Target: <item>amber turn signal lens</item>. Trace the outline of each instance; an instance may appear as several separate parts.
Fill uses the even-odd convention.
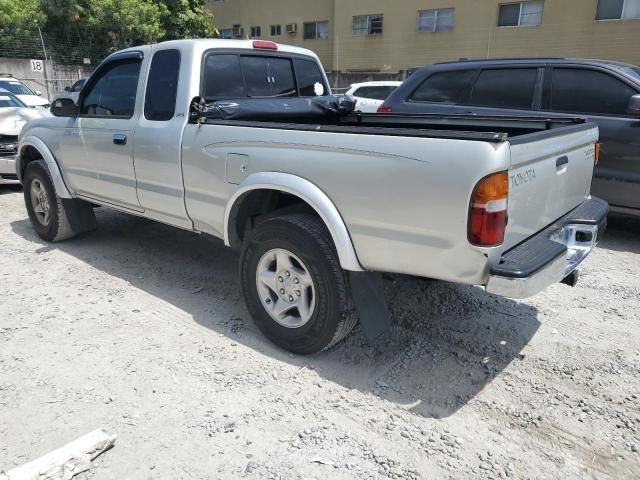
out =
[[[471,244],[487,247],[499,245],[503,242],[508,218],[507,214],[508,200],[508,175],[506,171],[490,175],[482,179],[476,186],[470,200],[468,227],[468,238]]]
[[[599,161],[601,147],[600,143],[596,143],[595,145],[594,156],[594,164],[597,165]]]

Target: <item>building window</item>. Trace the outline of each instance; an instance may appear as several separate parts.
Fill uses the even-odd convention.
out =
[[[610,20],[633,19],[640,19],[640,0],[598,0],[596,12],[596,20]]]
[[[277,25],[272,25],[270,26],[270,30],[271,36],[281,36],[282,32],[281,25],[279,24]]]
[[[454,8],[447,8],[445,9],[438,9],[422,10],[418,12],[418,32],[424,32],[449,31],[453,30],[454,22]]]
[[[224,29],[220,29],[218,30],[218,34],[219,38],[224,39],[233,39],[234,37],[234,29],[232,28],[228,28]]]
[[[529,26],[535,26],[540,24],[542,20],[544,2],[541,0],[531,0],[522,2],[503,4],[499,5],[498,18],[498,27]]]
[[[329,35],[329,21],[319,21],[315,22],[304,22],[304,39],[328,39]]]
[[[354,36],[379,35],[383,33],[383,15],[362,15],[353,17],[352,32]]]
[[[251,26],[250,29],[251,34],[251,38],[260,37],[261,35],[261,27],[259,26]]]

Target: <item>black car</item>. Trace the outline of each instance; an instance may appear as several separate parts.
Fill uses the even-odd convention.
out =
[[[537,117],[584,116],[598,124],[600,131],[600,159],[595,169],[592,190],[593,194],[607,200],[614,211],[640,216],[640,67],[612,61],[560,58],[520,58],[514,59],[465,60],[435,64],[419,69],[389,96],[378,112],[498,115],[532,115]]]

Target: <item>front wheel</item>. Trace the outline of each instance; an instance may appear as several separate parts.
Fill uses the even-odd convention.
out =
[[[258,225],[251,233],[243,246],[240,263],[240,277],[244,297],[251,315],[259,328],[269,339],[282,348],[298,354],[309,354],[330,348],[348,335],[357,321],[357,315],[351,300],[348,286],[329,233],[323,223],[313,215],[295,214],[269,219]]]
[[[70,238],[79,233],[91,230],[95,227],[95,216],[89,203],[75,199],[61,199],[56,193],[52,178],[44,160],[36,160],[28,163],[24,174],[23,187],[25,203],[30,220],[38,235],[46,241],[55,242]]]

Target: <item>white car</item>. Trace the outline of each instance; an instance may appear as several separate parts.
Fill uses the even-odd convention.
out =
[[[27,107],[27,105],[9,91],[0,88],[0,184],[6,181],[17,181],[15,162],[15,156],[17,151],[18,137],[24,125],[30,120],[51,115],[49,111],[41,108],[36,109]]]
[[[384,101],[402,82],[398,81],[375,81],[352,84],[350,89],[344,94],[353,98],[356,102],[355,110],[365,113],[376,113],[378,107],[382,105]]]
[[[48,109],[50,107],[50,103],[48,99],[42,96],[42,92],[33,90],[25,84],[8,74],[0,74],[0,88],[9,91],[29,107],[36,108],[44,108]]]

